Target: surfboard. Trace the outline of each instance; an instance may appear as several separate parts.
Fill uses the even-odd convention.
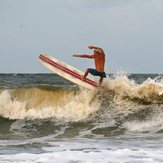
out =
[[[39,58],[41,63],[42,64],[47,68],[53,72],[66,79],[78,85],[88,89],[94,89],[98,87],[98,85],[96,81],[92,78],[91,77],[87,77],[85,80],[81,80],[82,76],[84,73],[81,71],[61,61],[53,57],[46,54],[40,54]]]

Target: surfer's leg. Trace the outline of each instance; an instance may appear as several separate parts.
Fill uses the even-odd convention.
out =
[[[103,79],[103,77],[100,77],[99,82],[99,86],[101,86]]]
[[[88,68],[83,76],[81,76],[81,80],[85,80],[85,79],[87,76],[89,72],[88,73]]]

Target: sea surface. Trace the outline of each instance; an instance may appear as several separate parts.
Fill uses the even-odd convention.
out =
[[[0,163],[91,163],[159,163],[163,162],[163,76],[158,74],[111,74],[104,82],[104,87],[93,90],[88,90],[80,87],[54,74],[0,74]]]

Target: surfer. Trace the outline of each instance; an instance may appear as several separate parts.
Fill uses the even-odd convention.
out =
[[[94,54],[88,55],[89,54],[84,54],[78,55],[80,54],[74,54],[73,57],[78,57],[85,58],[94,59],[96,69],[90,68],[87,69],[82,77],[82,81],[83,79],[84,81],[89,73],[95,76],[99,76],[100,77],[99,82],[99,86],[101,86],[103,79],[104,78],[106,78],[106,75],[104,71],[105,61],[105,54],[102,48],[101,48],[94,46],[90,46],[87,48],[92,49],[94,49]]]

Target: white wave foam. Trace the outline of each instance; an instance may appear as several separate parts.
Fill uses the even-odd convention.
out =
[[[11,96],[10,91],[7,90],[3,91],[0,95],[0,115],[7,118],[14,119],[21,119],[23,114],[24,114],[25,111],[26,113],[26,102],[20,102],[15,99],[12,100]]]
[[[163,80],[160,80],[148,78],[147,80],[140,84],[135,83],[135,81],[128,78],[126,74],[116,74],[118,75],[114,78],[116,79],[110,79],[107,84],[109,89],[110,89],[116,92],[118,96],[117,97],[117,102],[121,102],[124,103],[124,97],[127,97],[131,99],[138,99],[142,100],[146,102],[155,103],[163,103],[162,101],[163,99]]]
[[[156,121],[134,121],[130,122],[127,122],[123,124],[123,128],[124,127],[130,131],[137,132],[149,132],[147,131],[155,133],[156,132],[161,129],[163,129],[163,124],[162,126],[163,120],[162,122],[158,121],[154,122]]]
[[[147,149],[137,148],[131,149],[134,147],[124,148],[120,147],[120,149],[114,147],[114,148],[109,150],[105,149],[100,149],[100,147],[96,148],[98,149],[93,149],[92,146],[89,148],[85,148],[85,147],[80,149],[80,148],[79,144],[75,149],[71,150],[72,148],[72,143],[70,150],[66,150],[67,147],[62,144],[63,148],[65,147],[65,148],[62,152],[62,150],[55,151],[57,147],[51,148],[51,152],[38,154],[23,153],[19,154],[11,155],[0,155],[1,162],[2,161],[3,161],[7,163],[12,162],[42,162],[51,163],[56,162],[65,163],[74,162],[91,163],[95,163],[104,162],[102,163],[114,162],[118,163],[125,162],[147,162],[151,163],[156,162],[160,163],[163,161],[162,157],[163,151],[162,153],[162,149]]]

